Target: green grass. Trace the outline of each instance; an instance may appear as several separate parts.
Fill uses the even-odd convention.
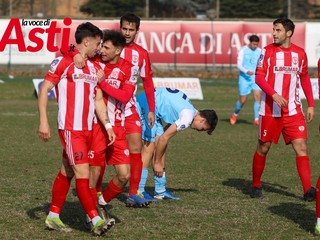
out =
[[[252,105],[253,99],[251,95],[239,118],[239,123],[232,127],[227,123],[237,98],[237,87],[236,80],[203,80],[202,84],[204,97],[204,101],[192,101],[197,108],[215,108],[219,116],[219,123],[212,136],[190,130],[179,133],[169,144],[167,160],[167,186],[175,194],[183,198],[179,201],[159,201],[153,204],[147,209],[127,209],[123,203],[124,195],[112,201],[110,214],[116,218],[118,223],[108,232],[106,238],[111,239],[266,239],[314,239],[313,232],[315,221],[315,202],[307,203],[302,200],[302,189],[295,165],[295,157],[291,146],[286,146],[281,138],[278,145],[273,145],[269,154],[263,178],[265,199],[255,200],[249,197],[251,178],[251,163],[257,140],[257,128],[252,125],[253,115]],[[75,230],[70,234],[46,230],[44,222],[51,199],[51,186],[60,166],[61,147],[56,130],[56,121],[57,107],[54,100],[50,100],[48,107],[53,138],[48,143],[40,142],[36,133],[38,126],[37,101],[33,94],[33,85],[30,78],[20,78],[10,79],[0,77],[5,83],[0,85],[0,207],[0,239],[88,239],[92,238],[83,225],[84,213],[76,197],[70,192],[61,215],[62,220]],[[311,159],[313,184],[315,185],[320,169],[318,162],[319,157],[318,114],[309,127],[309,151]],[[113,168],[108,168],[104,183],[114,174]],[[147,189],[152,191],[152,182],[149,176]]]

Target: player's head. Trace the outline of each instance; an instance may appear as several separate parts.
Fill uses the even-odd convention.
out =
[[[250,41],[248,46],[249,46],[250,49],[254,50],[258,48],[259,42],[260,40],[258,36],[256,35],[252,35],[249,37],[249,41]]]
[[[120,29],[121,33],[125,36],[126,40],[126,42],[128,45],[132,44],[135,38],[140,26],[140,18],[134,14],[130,13],[123,15],[120,19]]]
[[[75,35],[75,39],[77,44],[82,46],[80,48],[84,50],[84,54],[88,56],[89,57],[93,57],[100,48],[100,44],[102,37],[102,31],[97,27],[91,23],[90,22],[86,22],[79,25],[76,30]]]
[[[121,53],[126,44],[126,42],[125,38],[119,31],[113,30],[104,30],[103,32],[103,36],[101,49],[100,51],[101,55],[101,59],[104,61],[114,63],[118,62]]]
[[[289,32],[289,36],[290,38],[293,34],[295,29],[295,25],[290,19],[284,18],[278,18],[280,19],[276,19],[273,23],[274,26],[280,24],[282,25],[286,32]]]
[[[210,136],[216,127],[218,121],[218,117],[216,113],[213,109],[202,109],[204,110],[199,110],[197,115],[195,116],[193,121],[190,127],[198,131],[206,131]]]

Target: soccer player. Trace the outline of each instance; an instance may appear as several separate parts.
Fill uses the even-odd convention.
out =
[[[145,187],[148,175],[148,167],[150,162],[154,157],[154,165],[153,163],[155,185],[154,198],[159,199],[172,199],[179,200],[180,198],[174,195],[168,190],[166,189],[165,162],[165,153],[169,140],[173,137],[180,131],[187,129],[189,127],[198,131],[206,131],[210,136],[215,128],[218,121],[218,118],[215,111],[207,109],[203,110],[196,110],[186,95],[181,91],[177,89],[165,88],[156,88],[155,92],[156,110],[156,121],[152,129],[148,123],[148,113],[149,111],[145,92],[142,93],[137,96],[137,108],[140,113],[143,131],[142,132],[143,143],[142,156],[144,166],[141,179],[138,190],[145,194]],[[163,127],[162,122],[169,124],[165,131]]]
[[[291,144],[296,154],[296,165],[302,184],[304,201],[312,201],[315,197],[315,189],[311,185],[311,176],[310,163],[307,148],[307,129],[306,122],[311,122],[314,116],[314,102],[310,79],[308,73],[308,60],[304,50],[291,42],[291,38],[294,32],[295,26],[293,22],[289,19],[278,19],[273,22],[273,35],[274,43],[270,44],[263,49],[256,70],[256,82],[261,88],[263,92],[260,110],[259,125],[259,136],[257,148],[253,157],[252,170],[253,180],[251,198],[263,198],[261,178],[266,162],[266,157],[273,141],[277,145],[281,132],[286,144]],[[301,86],[306,96],[308,106],[305,118],[304,116],[299,95],[299,90]]]
[[[317,220],[315,228],[315,233],[316,235],[320,235],[320,178],[319,176],[317,181],[316,188],[316,214]],[[319,57],[318,64],[318,86],[319,90],[318,93],[320,99],[320,59]],[[320,123],[319,125],[319,134],[320,132]]]
[[[125,37],[126,41],[126,45],[121,54],[121,57],[132,63],[132,64],[138,68],[140,78],[142,79],[144,89],[146,94],[149,107],[148,120],[148,124],[152,127],[155,121],[155,114],[154,116],[155,106],[154,93],[153,74],[150,60],[148,52],[143,48],[134,42],[136,36],[140,27],[140,17],[130,13],[120,17],[120,31]],[[135,98],[133,94],[132,97],[126,105],[125,115],[126,117],[125,122],[125,126],[129,148],[131,161],[130,164],[130,177],[129,196],[140,195],[141,197],[145,197],[138,192],[138,188],[141,176],[142,168],[141,150],[142,148],[141,126],[140,119],[135,106]],[[80,68],[83,67],[83,58],[75,53],[74,56],[75,65]],[[141,201],[133,202],[128,198],[128,202],[130,206],[135,205],[141,205]],[[134,199],[139,200],[138,196],[135,196]]]
[[[115,167],[116,174],[109,183],[101,198],[99,197],[100,205],[105,205],[120,194],[123,190],[130,176],[130,159],[128,146],[126,138],[125,121],[125,107],[127,103],[131,98],[135,89],[138,76],[136,67],[124,59],[119,57],[126,43],[124,36],[119,31],[113,30],[104,30],[102,45],[100,52],[101,61],[99,62],[104,72],[98,72],[98,76],[101,74],[102,81],[98,84],[98,88],[96,94],[96,101],[98,105],[107,105],[108,115],[110,119],[110,123],[116,135],[116,139],[113,145],[107,147],[106,141],[108,137],[103,127],[106,121],[98,122],[94,124],[93,129],[95,137],[90,151],[92,159],[90,163],[90,187],[94,195],[97,196],[96,184],[102,181],[102,177],[107,159],[107,164]],[[127,202],[136,202],[142,204],[146,204],[145,200],[137,195],[129,195]],[[100,120],[106,114],[97,112]]]
[[[71,179],[76,176],[76,187],[77,195],[83,208],[92,220],[93,225],[92,232],[94,236],[101,236],[107,230],[108,226],[107,222],[99,217],[93,198],[89,189],[89,163],[88,152],[92,139],[92,126],[95,108],[94,103],[94,89],[98,83],[97,71],[101,69],[99,65],[90,59],[95,56],[96,52],[100,49],[100,43],[102,36],[102,31],[91,23],[87,22],[78,26],[75,33],[75,37],[77,45],[77,49],[85,60],[85,64],[84,68],[80,69],[75,68],[72,58],[68,57],[57,57],[51,64],[51,68],[47,74],[39,92],[38,104],[40,119],[38,134],[43,141],[48,141],[50,138],[50,130],[47,113],[48,92],[55,86],[58,94],[57,100],[59,109],[58,114],[58,130],[60,139],[63,147],[62,162],[61,168],[54,182],[52,190],[52,199],[50,207],[50,211],[45,221],[47,228],[69,232],[71,229],[60,220],[60,213],[66,199],[70,186]],[[114,135],[113,130],[109,128],[107,133]],[[107,115],[105,120],[108,121]]]
[[[256,127],[259,122],[258,117],[259,119],[259,110],[261,98],[261,90],[255,82],[255,71],[257,64],[259,58],[262,50],[258,47],[259,41],[259,37],[256,35],[251,35],[249,38],[249,44],[241,48],[238,53],[237,64],[239,71],[239,78],[238,82],[239,92],[239,98],[236,103],[234,111],[230,119],[230,124],[233,125],[237,122],[237,118],[247,99],[247,97],[252,91],[254,96],[254,103],[253,107],[254,113],[254,119],[253,123]]]

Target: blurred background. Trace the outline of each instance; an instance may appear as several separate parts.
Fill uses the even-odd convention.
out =
[[[132,12],[142,18],[141,29],[136,39],[137,43],[141,45],[149,51],[154,71],[156,76],[168,75],[173,76],[189,76],[217,78],[221,77],[237,77],[236,62],[237,50],[248,41],[249,34],[258,34],[262,39],[260,48],[272,41],[272,21],[277,18],[284,17],[290,18],[297,24],[297,30],[292,41],[305,48],[308,56],[311,75],[316,75],[316,62],[320,55],[320,38],[317,34],[320,24],[320,0],[182,0],[0,0],[0,36],[3,36],[11,18],[27,19],[56,20],[60,22],[66,17],[70,17],[75,25],[83,21],[93,21],[93,23],[104,21],[107,26],[119,27],[119,19],[124,13]],[[42,54],[20,53],[16,46],[7,44],[0,58],[0,74],[27,75],[41,75],[46,72],[50,63],[49,59],[53,59],[56,54],[46,53],[47,49],[42,49]],[[33,27],[23,27],[23,34],[27,45],[28,34]],[[164,45],[169,43],[169,50]],[[15,37],[14,30],[10,36]],[[166,48],[161,52],[161,47]],[[66,27],[60,24],[61,28]]]

